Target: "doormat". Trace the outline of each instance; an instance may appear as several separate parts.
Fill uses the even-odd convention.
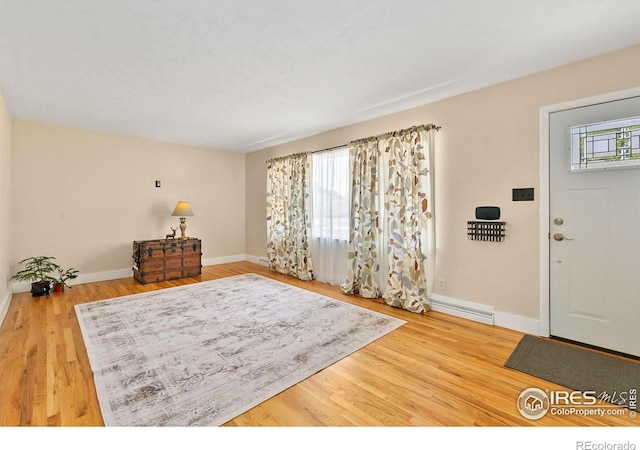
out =
[[[630,409],[634,409],[633,398],[640,388],[640,363],[627,360],[571,345],[537,337],[525,335],[506,362],[504,366],[560,385],[576,391],[590,391],[595,392],[598,398],[609,403],[629,408],[630,396],[632,401]]]

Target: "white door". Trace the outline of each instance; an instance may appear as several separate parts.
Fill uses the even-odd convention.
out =
[[[625,353],[640,356],[640,164],[640,160],[633,157],[640,152],[640,126],[629,125],[638,122],[621,120],[640,116],[640,96],[627,99],[551,113],[550,118],[550,312],[550,335]],[[602,124],[612,120],[618,122]],[[590,127],[575,128],[582,125]]]

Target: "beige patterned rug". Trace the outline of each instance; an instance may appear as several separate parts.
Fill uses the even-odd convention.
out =
[[[88,353],[104,421],[107,426],[216,426],[222,424],[399,327],[404,321],[254,274],[246,274],[227,278],[78,305],[75,308]]]

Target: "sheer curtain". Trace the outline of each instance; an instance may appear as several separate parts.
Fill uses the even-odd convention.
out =
[[[310,206],[308,178],[310,167],[310,158],[308,154],[297,154],[268,161],[267,170],[267,223],[268,243],[267,252],[270,269],[285,274],[307,281],[313,279],[313,267],[310,254],[309,241],[310,228],[309,213]]]
[[[415,312],[428,311],[435,264],[434,180],[433,173],[435,125],[428,124],[392,133],[351,142],[348,147],[322,152],[293,155],[268,161],[267,218],[269,268],[305,280],[315,279],[337,285],[347,294],[358,294],[366,298],[382,297],[389,305]]]
[[[313,259],[315,279],[334,285],[341,285],[345,279],[347,260],[347,249],[349,233],[349,149],[345,146],[337,149],[318,152],[312,154],[311,163],[311,254]]]

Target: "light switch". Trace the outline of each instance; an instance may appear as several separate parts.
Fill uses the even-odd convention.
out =
[[[534,201],[534,188],[514,188],[512,191],[512,201]]]

